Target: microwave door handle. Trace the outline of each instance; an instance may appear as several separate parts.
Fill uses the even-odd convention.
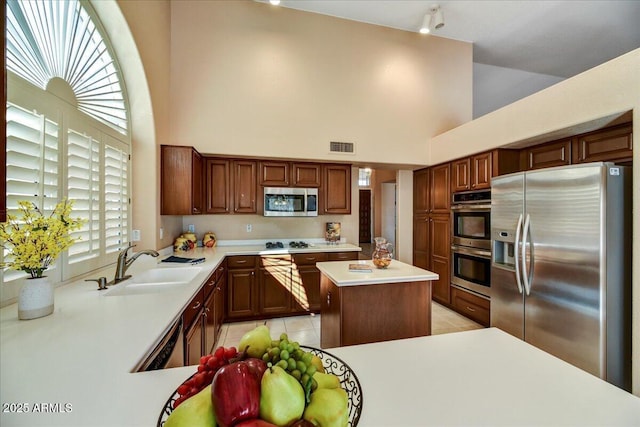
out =
[[[524,225],[522,236],[523,241],[522,242],[521,257],[522,255],[522,277],[527,297],[531,290],[531,283],[532,275],[527,271],[526,252],[527,245],[532,244],[526,240],[530,237],[530,216],[528,213]],[[533,255],[532,250],[530,252],[531,258]]]
[[[518,220],[517,227],[515,235],[515,240],[514,244],[515,248],[514,254],[515,260],[514,259],[516,281],[520,295],[523,293],[523,289],[521,279],[519,261],[519,251],[520,239],[522,227],[523,216],[521,213]]]

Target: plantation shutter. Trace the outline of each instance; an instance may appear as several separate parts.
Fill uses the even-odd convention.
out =
[[[58,126],[55,122],[36,112],[31,112],[12,104],[8,104],[6,116],[7,125],[6,134],[6,153],[7,207],[8,213],[16,214],[19,200],[27,200],[32,202],[42,210],[44,214],[51,212],[57,202],[59,184],[58,179],[58,165],[59,161],[58,144]]]
[[[68,262],[71,264],[100,256],[100,241],[101,233],[100,210],[100,143],[89,135],[85,135],[70,129],[67,134],[67,180],[68,198],[74,201],[73,216],[83,218],[86,222],[82,228],[72,233],[72,236],[80,239],[68,249]]]
[[[129,166],[129,154],[109,144],[105,144],[105,157],[104,162],[105,166],[104,179],[105,187],[104,191],[105,199],[105,250],[107,254],[118,252],[128,240],[129,200],[128,182]]]
[[[58,124],[35,111],[30,111],[8,103],[6,111],[6,193],[7,213],[17,215],[18,202],[25,200],[33,203],[46,215],[50,214],[57,202],[59,185],[58,178],[59,157],[58,144]],[[2,280],[6,282],[24,275],[22,272],[9,270],[3,273]],[[3,259],[8,259],[6,249],[3,254]],[[51,265],[49,271],[54,269],[56,265]]]

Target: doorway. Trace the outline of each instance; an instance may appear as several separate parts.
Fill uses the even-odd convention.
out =
[[[359,243],[371,243],[371,228],[372,224],[371,217],[371,189],[359,189]]]

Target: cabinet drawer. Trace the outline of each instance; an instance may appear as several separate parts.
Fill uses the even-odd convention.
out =
[[[347,260],[357,260],[358,258],[358,253],[357,251],[354,251],[350,252],[332,252],[328,253],[328,260],[330,261]]]
[[[252,255],[247,255],[245,256],[231,256],[227,258],[227,267],[231,269],[232,268],[250,268],[255,267],[255,261],[256,257]]]
[[[195,318],[199,316],[201,310],[204,302],[204,294],[205,290],[201,289],[194,297],[189,303],[183,312],[183,323],[185,328],[187,328],[191,325]]]
[[[214,271],[209,277],[206,281],[203,287],[204,293],[204,297],[203,295],[204,301],[208,299],[215,289],[218,279],[217,272]]]
[[[260,257],[260,266],[263,267],[279,267],[277,266],[286,267],[291,267],[291,256],[287,254],[288,255],[274,255],[264,256]]]
[[[318,262],[322,262],[327,261],[328,258],[327,253],[302,253],[300,254],[294,254],[293,257],[294,263],[297,265],[314,265]]]
[[[489,326],[490,322],[490,301],[462,290],[455,287],[451,287],[451,294],[452,304],[455,309],[461,313],[484,326]]]

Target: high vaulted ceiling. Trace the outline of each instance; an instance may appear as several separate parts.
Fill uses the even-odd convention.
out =
[[[640,0],[585,1],[581,0],[557,1],[506,1],[478,0],[472,1],[448,0],[282,0],[280,7],[286,7],[409,31],[418,31],[424,16],[432,5],[439,4],[444,15],[445,27],[432,31],[431,35],[465,41],[473,42],[474,62],[566,78],[577,74],[630,51],[640,47]]]

